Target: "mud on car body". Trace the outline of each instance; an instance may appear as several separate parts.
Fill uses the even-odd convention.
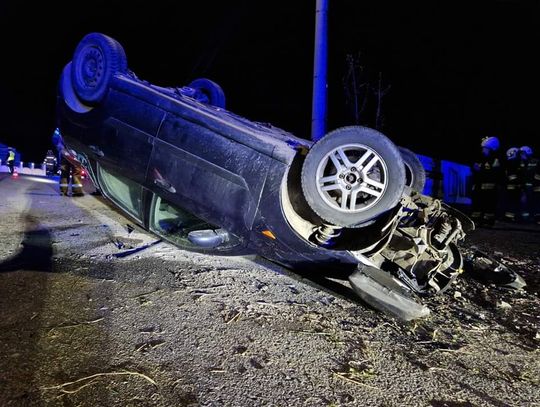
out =
[[[255,253],[291,269],[323,273],[327,270],[345,270],[354,290],[370,304],[406,319],[423,316],[428,312],[415,297],[444,291],[461,270],[462,260],[456,244],[474,226],[467,218],[438,201],[419,193],[425,179],[421,166],[414,156],[399,148],[384,135],[367,127],[355,126],[336,129],[314,144],[271,125],[251,121],[225,110],[225,96],[219,85],[205,78],[197,79],[187,86],[175,88],[160,87],[138,78],[128,67],[125,51],[118,42],[104,34],[90,33],[79,42],[72,59],[63,69],[58,88],[58,124],[68,145],[77,152],[97,188],[143,227],[183,249],[222,255]]]

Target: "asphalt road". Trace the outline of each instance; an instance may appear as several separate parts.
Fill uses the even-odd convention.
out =
[[[106,204],[103,198],[88,194],[81,198],[59,197],[54,179],[26,176],[15,178],[0,173],[0,406],[497,406],[540,406],[540,399],[539,228],[499,224],[495,229],[479,229],[466,239],[464,246],[474,244],[496,255],[519,272],[529,285],[519,292],[482,284],[465,274],[447,294],[425,301],[432,313],[427,319],[403,323],[371,309],[330,279],[298,276],[257,257],[220,258],[181,251],[132,226],[133,222]]]

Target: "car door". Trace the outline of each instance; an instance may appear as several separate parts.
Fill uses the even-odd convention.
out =
[[[249,147],[229,139],[205,124],[195,122],[171,113],[167,115],[161,126],[155,142],[149,167],[147,185],[153,191],[205,221],[221,227],[239,236],[247,234],[251,229],[258,206],[261,192],[265,183],[271,159]]]
[[[164,114],[162,110],[151,104],[121,91],[111,90],[104,108],[105,116],[102,121],[102,125],[93,142],[89,142],[89,147],[100,165],[125,176],[142,185],[146,178],[146,173],[156,135]]]

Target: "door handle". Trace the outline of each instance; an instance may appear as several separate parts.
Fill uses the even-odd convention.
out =
[[[176,189],[173,187],[171,183],[166,180],[162,178],[156,178],[158,179],[154,179],[154,184],[155,184],[159,187],[171,193],[176,193]]]

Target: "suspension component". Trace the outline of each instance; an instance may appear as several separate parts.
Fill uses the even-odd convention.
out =
[[[324,247],[330,247],[335,244],[335,240],[341,233],[342,229],[333,225],[323,224],[324,225],[318,226],[313,235],[315,242],[320,245]]]
[[[434,242],[432,243],[437,243],[437,246],[442,247],[443,247],[445,241],[447,236],[451,233],[452,229],[452,227],[448,221],[444,220],[437,226],[436,234],[435,232],[432,236]]]

